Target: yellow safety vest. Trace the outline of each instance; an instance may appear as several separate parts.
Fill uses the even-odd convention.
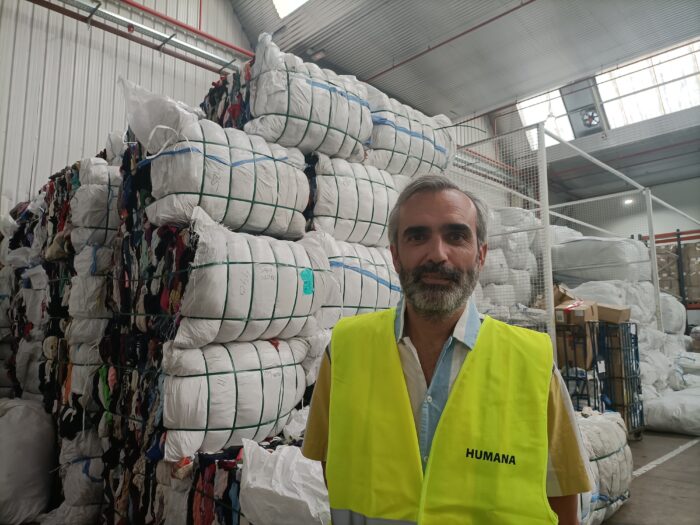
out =
[[[548,458],[547,405],[553,362],[551,343],[547,335],[505,324],[488,317],[484,318],[475,346],[468,355],[453,386],[435,433],[425,473],[423,472],[413,414],[404,378],[394,331],[395,309],[344,319],[334,328],[331,347],[331,381],[329,435],[326,471],[333,525],[397,525],[532,525],[557,524],[557,516],[549,506],[546,494],[546,473]]]

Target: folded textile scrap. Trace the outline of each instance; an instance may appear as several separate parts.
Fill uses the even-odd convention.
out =
[[[365,84],[367,91],[373,126],[365,163],[395,175],[415,177],[431,174],[441,174],[450,166],[455,154],[455,141],[453,135],[452,121],[444,115],[429,117],[420,112],[389,97],[372,86]]]

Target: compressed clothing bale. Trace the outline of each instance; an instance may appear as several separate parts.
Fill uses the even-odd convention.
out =
[[[392,173],[392,177],[396,191],[399,194],[412,182],[413,178],[403,175],[393,175]]]
[[[196,206],[200,206],[215,220],[234,230],[286,239],[297,239],[303,236],[305,228],[304,211],[309,201],[309,183],[303,171],[305,164],[304,158],[299,150],[268,143],[261,137],[247,134],[243,131],[230,128],[224,129],[214,122],[203,120],[190,124],[179,132],[176,142],[166,148],[151,161],[152,196],[157,200],[146,208],[149,220],[157,225],[188,223]]]
[[[515,232],[503,235],[504,240],[503,251],[509,268],[523,270],[527,269],[530,252],[529,247],[529,241],[527,232]]]
[[[633,469],[632,454],[627,442],[627,430],[620,414],[612,411],[604,414],[594,414],[588,417],[577,416],[577,420],[588,461],[588,469],[594,483],[593,493],[587,494],[588,505],[582,509],[582,524],[587,525],[596,525],[611,517],[629,497]]]
[[[269,34],[261,33],[258,40],[250,87],[250,109],[253,119],[245,124],[245,131],[286,147],[297,147],[304,153],[317,152],[358,162],[364,158],[363,144],[369,140],[372,130],[372,121],[365,84],[352,76],[338,75],[329,70],[319,68],[316,64],[303,62],[299,57],[281,52]]]
[[[395,270],[390,252],[385,248],[371,248],[358,244],[352,244],[334,240],[330,235],[319,232],[311,232],[308,237],[318,240],[328,258],[333,278],[327,300],[322,307],[320,321],[322,327],[331,329],[340,318],[391,308],[398,303],[401,293],[399,277]]]
[[[332,277],[327,257],[318,242],[310,238],[296,242],[284,241],[232,232],[217,224],[199,207],[193,211],[192,231],[197,237],[197,248],[180,309],[181,320],[174,344],[181,348],[198,348],[211,342],[248,341],[277,338],[286,339],[299,335],[306,328],[309,335],[317,329],[316,315],[326,300]]]
[[[16,524],[32,522],[42,513],[50,502],[51,492],[51,471],[54,467],[54,425],[50,416],[39,402],[16,399],[0,399],[0,481],[0,524]]]
[[[539,275],[539,266],[537,260],[537,258],[534,253],[530,252],[529,251],[528,256],[526,271],[527,270],[532,280],[535,280]]]
[[[385,171],[357,163],[351,163],[341,159],[332,159],[324,155],[319,155],[315,168],[316,189],[313,216],[314,229],[330,233],[337,240],[363,244],[367,246],[389,246],[387,221],[397,199],[397,194],[392,177]]]
[[[84,159],[80,161],[79,174],[79,179],[80,185],[107,185],[118,191],[122,183],[122,179],[119,166],[110,166],[106,160],[98,157]]]
[[[323,356],[331,340],[331,330],[327,329],[322,329],[315,334],[305,338],[309,346],[306,356],[301,364],[306,374],[306,383],[308,387],[316,383]]]
[[[685,307],[674,297],[665,293],[660,293],[660,299],[661,315],[664,331],[673,334],[683,334],[685,330],[687,318],[687,313]]]
[[[71,285],[69,301],[69,313],[72,318],[95,319],[111,319],[112,315],[106,305],[107,283],[109,278],[102,276],[87,276],[83,277],[75,276],[71,278]]]
[[[163,391],[163,425],[168,430],[165,445],[165,461],[176,461],[193,455],[197,452],[214,453],[225,447],[241,445],[243,437],[259,441],[282,431],[294,406],[302,399],[306,386],[305,373],[302,364],[310,347],[304,339],[294,338],[289,340],[262,341],[206,345],[203,349],[178,349],[169,343],[164,346],[163,369],[165,376]]]
[[[87,319],[73,318],[66,326],[65,334],[69,345],[74,345],[83,344],[94,345],[99,343],[102,338],[109,323],[109,319],[105,318],[99,319]]]
[[[106,160],[110,166],[121,166],[124,153],[127,146],[124,142],[124,132],[113,131],[109,133],[105,146]]]
[[[645,400],[644,407],[645,424],[647,428],[652,430],[700,436],[700,386],[675,392],[669,392],[655,399]]]
[[[85,397],[86,404],[92,393],[94,376],[103,364],[98,347],[94,345],[79,344],[77,345],[72,345],[69,350],[69,357],[70,363],[69,367],[71,376],[70,390],[74,394]]]
[[[575,297],[600,303],[621,306],[629,306],[631,310],[631,320],[647,326],[655,320],[656,305],[654,285],[650,282],[629,282],[617,280],[597,281],[586,282],[571,290]]]
[[[504,284],[508,282],[509,276],[509,268],[504,253],[502,249],[494,249],[487,252],[485,263],[479,275],[479,282],[484,286],[490,284]]]
[[[483,287],[483,292],[484,298],[489,300],[494,305],[510,306],[516,303],[516,299],[514,286],[509,284],[500,285],[494,284],[489,284]]]
[[[562,244],[571,240],[582,237],[583,235],[581,232],[565,226],[553,225],[549,226],[550,237],[550,241],[551,245]]]
[[[430,117],[388,96],[372,86],[366,84],[373,125],[370,143],[365,163],[396,175],[417,176],[432,174],[440,174],[451,165],[455,153],[455,145],[452,124],[449,118],[444,115]]]
[[[71,199],[71,221],[75,227],[71,232],[71,241],[77,253],[86,246],[91,245],[108,245],[113,241],[120,224],[120,219],[117,206],[118,196],[118,189],[108,185],[96,184],[81,185]]]
[[[552,266],[554,272],[573,276],[580,279],[595,281],[616,280],[639,281],[651,281],[651,268],[648,249],[642,242],[631,239],[615,238],[579,237],[568,241],[564,243],[552,246]]]
[[[41,399],[40,379],[39,366],[43,356],[43,344],[39,341],[28,341],[22,338],[19,343],[16,358],[16,377],[23,391],[22,395],[24,399]]]
[[[509,284],[513,286],[514,294],[514,303],[519,303],[526,306],[530,304],[531,296],[531,288],[530,273],[526,270],[519,270],[509,269]]]
[[[47,306],[49,299],[49,285],[48,276],[42,266],[35,266],[24,271],[21,276],[23,284],[20,293],[24,305],[25,315],[28,321],[32,323],[34,329],[41,330],[48,323],[49,317]]]
[[[99,246],[91,246],[85,248],[75,255],[73,260],[73,264],[76,274],[81,277],[103,275],[109,273],[113,266],[113,249]]]

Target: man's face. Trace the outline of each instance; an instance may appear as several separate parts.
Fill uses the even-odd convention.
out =
[[[464,306],[477,283],[480,270],[485,260],[487,245],[477,246],[476,225],[477,212],[473,202],[464,194],[456,190],[443,191],[418,193],[409,198],[402,206],[399,213],[397,244],[390,247],[395,267],[398,273],[406,299],[420,315],[437,319],[448,317]]]

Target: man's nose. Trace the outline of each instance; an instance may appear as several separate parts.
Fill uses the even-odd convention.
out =
[[[431,241],[430,250],[428,256],[429,261],[436,263],[442,263],[447,261],[447,250],[448,246],[440,236],[434,236]]]

